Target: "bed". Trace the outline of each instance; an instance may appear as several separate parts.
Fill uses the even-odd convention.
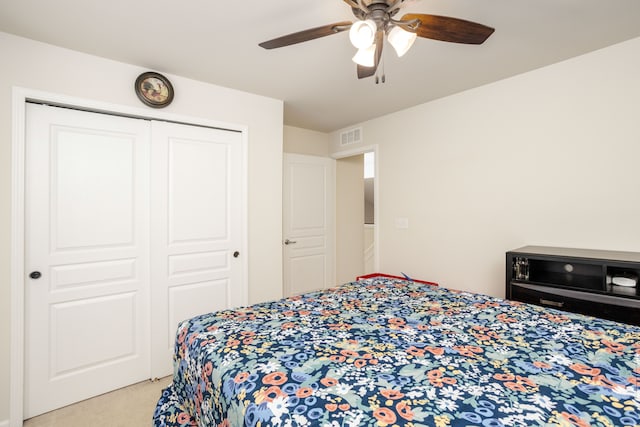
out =
[[[404,280],[379,277],[356,281],[336,288],[242,308],[206,314],[180,323],[176,339],[173,383],[162,392],[153,416],[154,427],[201,426],[286,426],[297,427],[388,426],[519,426],[542,425],[579,426],[640,426],[640,327]]]

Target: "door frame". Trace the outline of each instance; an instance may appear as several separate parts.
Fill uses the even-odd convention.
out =
[[[342,151],[338,151],[331,154],[330,157],[336,160],[342,159],[362,154],[373,151],[375,160],[374,167],[375,174],[374,183],[374,216],[375,220],[374,237],[374,268],[375,272],[379,272],[379,257],[380,253],[379,246],[379,232],[380,228],[379,223],[380,219],[379,210],[380,203],[379,192],[379,148],[377,143],[372,145],[364,146]],[[340,184],[336,181],[336,186]]]
[[[241,184],[242,192],[241,223],[242,231],[240,252],[247,255],[242,257],[241,264],[242,278],[241,290],[245,304],[248,300],[248,137],[248,126],[187,116],[164,112],[103,102],[14,86],[12,90],[12,110],[11,209],[11,235],[10,264],[11,268],[10,285],[11,292],[10,339],[10,385],[9,422],[10,427],[19,427],[23,426],[24,388],[24,367],[25,300],[24,296],[26,271],[25,264],[25,173],[26,102],[35,102],[93,112],[153,120],[157,120],[236,131],[242,134],[241,143],[242,159]]]

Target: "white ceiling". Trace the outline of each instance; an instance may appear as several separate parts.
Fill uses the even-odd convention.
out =
[[[349,7],[341,0],[182,0],[5,0],[0,2],[0,30],[75,50],[145,67],[151,70],[178,75],[283,100],[285,107],[285,124],[326,132],[495,81],[640,36],[640,0],[410,0],[396,18],[408,12],[444,15],[473,21],[495,28],[495,33],[481,46],[446,43],[420,38],[401,60],[387,47],[383,58],[386,83],[377,85],[373,78],[357,80],[355,64],[350,60],[354,53],[346,32],[274,50],[263,50],[257,43],[283,35],[353,18]]]

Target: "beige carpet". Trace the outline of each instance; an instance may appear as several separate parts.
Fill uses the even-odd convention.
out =
[[[47,427],[51,426],[70,427],[150,427],[152,423],[152,415],[162,390],[171,383],[171,377],[166,377],[159,380],[143,382],[80,402],[24,421],[24,427]]]

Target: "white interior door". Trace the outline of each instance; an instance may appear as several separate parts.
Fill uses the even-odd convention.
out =
[[[38,105],[28,104],[26,142],[26,246],[25,263],[27,271],[25,290],[25,419],[33,416],[149,377],[149,300],[148,247],[149,123],[145,121]]]
[[[335,284],[334,262],[335,244],[335,161],[329,158],[294,154],[284,154],[283,223],[283,238],[284,250],[283,259],[284,295],[288,296],[329,287]]]
[[[155,378],[173,373],[172,361],[177,325],[181,321],[196,315],[245,304],[247,299],[242,276],[244,255],[242,252],[242,200],[242,166],[241,133],[231,131],[161,122],[152,122],[153,143],[152,150],[152,267],[152,373]]]

